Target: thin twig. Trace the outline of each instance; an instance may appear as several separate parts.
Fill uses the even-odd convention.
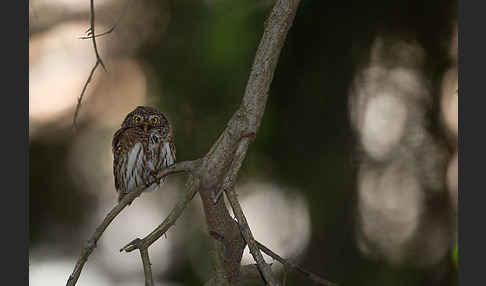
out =
[[[75,285],[88,258],[96,246],[97,242],[108,226],[120,212],[146,189],[146,186],[140,186],[135,189],[124,196],[122,200],[116,205],[113,208],[106,216],[100,225],[96,229],[82,250],[79,258],[72,273],[69,277],[66,285],[71,286]],[[194,161],[186,161],[174,164],[171,167],[160,170],[156,178],[147,184],[150,185],[158,180],[158,178],[164,177],[168,175],[183,172],[191,172],[199,163],[199,159]]]
[[[96,38],[92,36],[93,47],[95,52],[96,58],[96,62],[93,67],[87,80],[84,85],[81,93],[78,99],[73,118],[73,126],[76,131],[77,126],[76,121],[78,116],[82,101],[84,97],[87,87],[90,82],[95,71],[100,64],[106,72],[106,68],[99,54],[97,47]],[[95,17],[94,0],[90,0],[90,27],[88,30],[88,35],[90,34],[95,35]]]
[[[138,248],[142,245],[146,248],[152,244],[168,231],[171,226],[173,226],[184,210],[189,202],[190,202],[197,192],[199,188],[199,178],[193,178],[191,183],[186,194],[174,207],[171,211],[167,218],[155,229],[152,232],[142,239],[137,238],[126,245],[119,250],[121,251],[130,252]]]
[[[88,33],[88,36],[77,37],[79,38],[77,39],[88,40],[86,39],[98,38],[107,35],[111,33],[115,30],[116,26],[114,25],[106,31],[96,35],[92,35],[92,32]]]
[[[95,17],[94,0],[90,0],[90,6],[91,14],[89,34],[95,35]],[[96,56],[97,61],[103,68],[106,72],[106,68],[100,56],[98,51],[97,46],[96,38],[94,37],[92,37],[93,46]]]
[[[73,126],[75,130],[77,128],[77,124],[76,122],[81,105],[81,103],[88,85],[91,80],[94,73],[100,63],[97,60],[95,64],[92,68],[88,78],[85,83],[82,90],[81,94],[78,98],[78,99],[74,115],[73,120]]]
[[[234,186],[237,175],[244,159],[250,142],[250,138],[245,137],[241,139],[236,150],[232,164],[223,184],[223,189],[228,199],[239,224],[243,236],[247,244],[254,259],[257,263],[259,270],[260,270],[265,281],[269,286],[279,285],[278,281],[274,277],[272,273],[271,268],[265,261],[256,243],[245,216],[238,201],[236,193],[234,190]]]
[[[106,31],[97,35],[92,34],[87,36],[79,37],[79,39],[90,39],[96,37],[100,37],[111,33],[115,30],[126,12],[128,8],[130,3],[132,2],[131,0],[127,0],[125,5],[121,13],[118,18],[112,26]]]
[[[329,281],[311,272],[304,269],[298,265],[295,264],[287,260],[286,260],[275,253],[259,242],[255,241],[261,251],[283,264],[284,268],[295,270],[302,274],[309,279],[314,282],[318,284],[326,285],[331,286],[338,286],[338,284],[334,282]]]

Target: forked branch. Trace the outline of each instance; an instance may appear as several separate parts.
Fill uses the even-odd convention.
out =
[[[122,200],[108,213],[100,225],[96,229],[82,250],[79,258],[71,275],[70,275],[66,285],[71,286],[75,285],[86,262],[89,256],[96,247],[97,242],[106,229],[109,225],[119,213],[145,190],[146,186],[139,186],[131,192],[124,196]],[[186,161],[175,164],[168,168],[163,169],[157,174],[157,178],[148,183],[150,185],[158,180],[158,179],[172,174],[184,172],[192,172],[200,163],[199,159],[194,161]]]
[[[76,123],[79,111],[88,85],[91,81],[95,71],[101,65],[106,72],[106,68],[99,54],[97,46],[96,37],[92,37],[93,47],[96,57],[96,61],[84,85],[81,93],[78,99],[73,118],[73,126],[76,130],[78,124]],[[95,35],[95,17],[94,0],[90,0],[90,27],[87,32],[88,36]]]
[[[93,33],[88,33],[88,36],[79,37],[79,39],[89,39],[101,37],[109,34],[113,32],[117,27],[123,17],[128,9],[129,5],[131,4],[132,0],[127,0],[125,5],[117,20],[115,22],[109,29],[104,32],[95,35],[93,31]]]
[[[150,246],[163,235],[168,231],[170,227],[174,225],[177,220],[185,209],[187,205],[193,198],[197,192],[199,188],[199,180],[197,177],[192,179],[188,190],[185,195],[174,207],[171,211],[166,219],[155,229],[152,232],[142,239],[137,238],[120,249],[120,251],[130,252],[136,249],[141,249],[140,247],[148,248]]]
[[[271,272],[271,267],[264,260],[261,251],[280,261],[288,269],[296,269],[315,282],[327,285],[336,285],[285,260],[257,242],[253,237],[234,190],[234,185],[251,140],[253,139],[260,125],[268,97],[268,93],[281,50],[284,44],[287,33],[291,26],[300,0],[277,0],[266,21],[263,35],[257,50],[240,108],[236,112],[217,141],[213,145],[210,151],[202,158],[195,161],[178,163],[171,167],[160,171],[156,179],[178,172],[192,172],[191,184],[186,194],[169,215],[155,230],[142,239],[137,238],[123,247],[121,251],[129,252],[139,248],[142,259],[147,285],[152,285],[153,281],[148,253],[148,248],[165,233],[176,221],[197,192],[201,195],[207,220],[208,229],[214,238],[212,255],[215,266],[215,277],[209,281],[207,285],[229,285],[239,281],[260,276],[268,285],[280,285]],[[66,285],[75,285],[85,262],[95,247],[98,240],[106,228],[121,210],[144,190],[139,188],[127,194],[109,214],[95,232],[83,250],[76,266]],[[97,61],[78,101],[73,123],[75,123],[80,104],[87,85],[97,67],[103,64],[96,48],[96,37],[101,35],[94,34],[94,15],[93,0],[91,0],[92,18],[90,34],[97,57]],[[240,266],[242,253],[246,243],[257,264],[248,266]],[[231,218],[225,205],[218,201],[218,193],[225,193],[232,207],[238,223]]]
[[[90,0],[90,27],[87,31],[87,36],[81,37],[79,39],[92,39],[93,47],[96,57],[96,61],[92,68],[88,77],[83,87],[80,95],[78,98],[73,118],[73,128],[76,129],[77,127],[77,119],[84,96],[86,92],[88,86],[91,81],[96,70],[100,66],[106,71],[106,67],[103,62],[98,50],[96,38],[102,36],[112,33],[116,28],[126,11],[131,1],[132,0],[128,0],[122,12],[117,20],[110,29],[100,34],[96,35],[95,32],[95,17],[94,0]]]
[[[231,167],[224,181],[222,189],[225,192],[228,199],[239,224],[241,232],[249,248],[250,252],[257,264],[259,270],[260,270],[265,281],[269,286],[278,285],[277,281],[273,275],[270,266],[265,261],[256,243],[240,204],[237,198],[237,194],[234,190],[234,185],[239,171],[246,154],[250,141],[250,137],[243,137],[237,147]]]

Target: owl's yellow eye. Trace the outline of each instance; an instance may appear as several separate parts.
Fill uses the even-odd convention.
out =
[[[135,123],[139,123],[141,121],[141,117],[140,116],[136,116],[134,117]]]
[[[158,117],[154,117],[150,120],[152,121],[152,125],[153,123],[154,125],[158,123]]]

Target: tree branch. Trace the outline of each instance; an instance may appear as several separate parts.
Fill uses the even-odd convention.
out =
[[[243,236],[255,261],[257,262],[258,268],[261,272],[266,283],[271,286],[278,284],[272,273],[270,266],[265,261],[259,250],[241,207],[234,189],[234,185],[236,178],[246,154],[247,149],[250,142],[250,138],[245,137],[239,143],[235,153],[232,165],[226,177],[222,188],[225,192],[235,215],[237,219]]]
[[[95,35],[95,17],[94,0],[90,0],[90,10],[91,14],[90,23],[90,27],[88,30],[88,35]],[[97,46],[96,38],[94,37],[92,37],[93,46],[95,53],[97,61],[103,68],[106,72],[106,68],[100,56],[98,51]]]
[[[87,80],[84,85],[81,93],[78,99],[76,107],[73,118],[73,126],[75,130],[77,127],[76,122],[83,98],[85,94],[87,87],[91,80],[93,75],[97,68],[101,65],[106,72],[106,68],[99,54],[97,46],[96,37],[92,37],[93,47],[96,57],[96,62],[91,70],[90,74]],[[88,32],[88,36],[91,35],[95,35],[95,17],[94,0],[90,0],[90,27],[87,32]]]
[[[271,83],[281,50],[284,44],[287,33],[291,26],[300,0],[277,0],[266,21],[263,35],[259,44],[241,104],[228,123],[224,131],[208,152],[202,166],[204,173],[202,177],[202,188],[200,192],[204,207],[209,231],[215,232],[225,239],[232,234],[232,228],[234,224],[221,200],[214,203],[218,193],[214,190],[220,190],[228,169],[233,163],[235,152],[243,137],[254,137],[260,124],[268,97],[268,91]],[[236,251],[236,246],[232,247],[235,251],[230,255],[224,255],[224,249],[215,239],[216,251],[221,253],[212,257],[219,260],[222,254],[226,260],[227,271],[234,269],[238,270],[242,252]],[[267,282],[278,285],[268,268],[262,265],[263,259],[259,259],[264,270]],[[245,153],[249,145],[245,142],[242,147]],[[235,275],[229,275],[229,280],[234,279]],[[248,243],[254,244],[248,235]],[[252,253],[257,257],[258,249]],[[219,265],[214,260],[213,265]],[[217,268],[216,274],[220,273]],[[244,244],[240,245],[244,248]]]
[[[152,232],[142,239],[137,238],[120,249],[120,251],[130,252],[136,249],[140,249],[140,246],[143,246],[143,248],[147,248],[153,244],[157,240],[168,231],[171,226],[174,225],[177,220],[185,209],[187,205],[193,198],[197,192],[199,188],[199,178],[193,178],[191,183],[186,194],[174,207],[171,211],[166,219],[155,229]]]
[[[259,270],[257,265],[255,264],[251,264],[247,265],[244,265],[240,267],[239,271],[239,275],[235,278],[233,282],[237,283],[245,281],[254,280],[264,281]],[[213,277],[204,284],[204,286],[213,286],[218,285],[216,282],[215,278]]]
[[[331,286],[338,286],[338,284],[327,280],[311,272],[304,269],[298,265],[295,264],[286,260],[275,253],[259,242],[257,240],[256,243],[257,244],[259,249],[274,259],[280,262],[284,267],[284,271],[287,271],[288,269],[295,270],[302,274],[309,279],[314,282],[318,284],[326,285]]]
[[[153,286],[154,284],[151,266],[151,264],[148,252],[148,248],[144,246],[140,245],[139,249],[143,266],[145,279],[145,286]]]
[[[112,209],[106,216],[100,225],[96,229],[84,247],[72,273],[69,277],[66,285],[71,286],[75,285],[88,258],[96,246],[97,242],[106,229],[109,225],[119,213],[145,190],[147,186],[139,186],[134,190],[125,195],[121,201],[116,205]],[[171,167],[160,170],[157,176],[159,178],[172,174],[184,172],[192,172],[200,163],[199,159],[194,161],[186,161],[174,164]],[[157,178],[148,183],[150,185],[157,181]]]
[[[263,35],[257,50],[242,102],[242,106],[245,112],[249,127],[248,133],[256,133],[264,113],[266,102],[268,98],[268,93],[274,74],[280,53],[285,41],[288,32],[293,22],[300,0],[277,0],[268,17],[265,22],[265,27]]]
[[[92,39],[92,38],[104,36],[113,32],[116,28],[123,17],[132,1],[131,0],[127,0],[125,5],[120,15],[113,25],[106,31],[102,33],[95,35],[94,32],[90,35],[82,37],[79,37],[79,39]]]
[[[145,286],[153,286],[154,284],[150,261],[149,257],[148,250],[147,248],[141,248],[140,251],[142,261],[144,270],[145,282]]]

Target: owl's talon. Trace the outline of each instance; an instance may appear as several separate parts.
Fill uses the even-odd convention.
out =
[[[155,181],[159,186],[160,184],[161,178],[159,178],[157,177],[158,173],[157,171],[150,171],[150,175],[152,179],[151,181]]]

